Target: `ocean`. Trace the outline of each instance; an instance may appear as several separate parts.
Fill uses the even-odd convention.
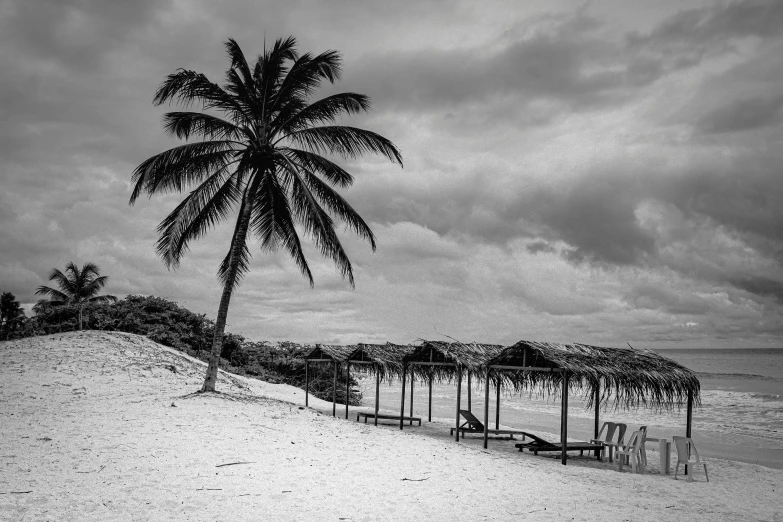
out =
[[[697,372],[701,385],[702,405],[694,409],[692,434],[700,455],[753,463],[783,470],[783,349],[668,349],[655,351]],[[514,395],[502,393],[499,419],[502,425],[546,433],[559,433],[559,397],[543,398],[534,394]],[[625,422],[633,430],[638,425],[647,425],[649,437],[668,437],[685,434],[686,415],[684,404],[680,411],[624,410],[605,409],[600,412],[601,421]],[[569,398],[569,437],[588,439],[593,434],[594,411],[584,409],[584,397]],[[456,385],[436,384],[433,388],[433,419],[448,421],[454,417],[456,402]],[[382,384],[380,406],[383,410],[400,411],[400,383],[396,383]],[[427,387],[418,381],[414,387],[414,415],[427,419]],[[362,379],[363,405],[372,408],[374,404],[374,378]],[[471,407],[480,418],[483,414],[483,391],[475,382],[471,394]],[[495,411],[494,390],[490,390],[490,418],[494,427]],[[467,392],[463,386],[462,406],[467,406]],[[406,396],[406,415],[410,399]]]

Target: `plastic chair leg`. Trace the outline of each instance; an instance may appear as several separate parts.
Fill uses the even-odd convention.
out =
[[[706,481],[709,482],[709,480],[708,476],[706,463],[703,463],[705,473]]]

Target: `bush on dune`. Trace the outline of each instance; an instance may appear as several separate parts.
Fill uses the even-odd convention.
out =
[[[197,314],[175,303],[159,297],[130,295],[114,303],[92,304],[84,307],[83,319],[84,329],[116,331],[143,335],[156,342],[178,350],[205,361],[208,359],[214,333],[214,322],[202,314]],[[305,384],[304,358],[313,347],[289,342],[274,344],[248,341],[241,335],[225,333],[221,355],[221,367],[232,373],[249,376],[274,383],[283,383],[303,388]],[[79,330],[79,305],[65,305],[42,309],[33,317],[26,319],[13,333],[12,338],[17,338]],[[331,401],[333,375],[331,366],[327,368],[310,365],[310,391],[314,396]],[[351,378],[350,405],[360,405],[362,396],[355,379]],[[338,376],[337,400],[342,403],[345,398],[345,374],[341,371]]]

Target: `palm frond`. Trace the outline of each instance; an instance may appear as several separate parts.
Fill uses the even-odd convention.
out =
[[[376,248],[375,237],[367,224],[351,206],[335,191],[306,168],[287,159],[280,167],[287,169],[304,187],[298,188],[308,205],[313,205],[319,208],[322,203],[327,209],[341,219],[361,238],[369,241],[374,252]]]
[[[298,171],[290,165],[284,169],[291,175],[291,200],[297,221],[303,225],[306,232],[310,234],[323,256],[332,259],[343,277],[347,277],[352,288],[355,287],[351,264],[334,229],[334,223],[330,216],[324,211],[308,186],[301,178]]]
[[[135,185],[129,203],[133,204],[139,195],[144,192],[151,196],[156,193],[172,191],[181,191],[191,185],[199,182],[207,176],[229,164],[233,156],[236,152],[231,141],[222,140],[191,143],[170,149],[154,156],[146,160],[135,169],[132,176],[132,181]]]
[[[354,180],[352,175],[336,164],[320,155],[304,150],[285,147],[282,147],[278,150],[287,155],[290,160],[301,168],[306,169],[322,176],[331,184],[343,188],[351,186]]]
[[[325,153],[335,153],[347,158],[355,158],[366,153],[380,154],[392,161],[402,165],[402,156],[392,142],[382,136],[371,131],[345,126],[322,126],[298,130],[285,135],[282,139],[287,138],[297,144],[320,154]]]
[[[187,140],[193,134],[202,136],[209,140],[238,140],[245,136],[245,131],[236,125],[223,119],[205,113],[191,112],[169,112],[164,115],[163,122],[163,126],[166,132],[178,138]]]
[[[56,301],[65,303],[70,301],[70,297],[65,293],[47,286],[39,286],[35,293],[37,295],[42,295],[49,296],[49,301],[54,302]]]
[[[156,245],[156,251],[168,267],[177,267],[183,254],[188,250],[188,243],[203,236],[207,231],[226,218],[234,204],[239,200],[240,192],[236,184],[230,180],[231,174],[224,167],[213,174],[187,196],[158,226],[159,239]]]
[[[279,119],[287,118],[273,125],[286,133],[305,128],[318,124],[331,123],[344,114],[355,114],[368,111],[370,107],[370,98],[365,95],[347,92],[333,95],[317,101],[289,115],[287,111],[281,114]]]
[[[186,107],[190,106],[195,101],[200,101],[203,110],[216,109],[231,114],[234,120],[245,123],[247,119],[242,107],[224,90],[218,85],[209,81],[205,75],[194,71],[179,69],[176,73],[170,74],[157,90],[152,103],[156,105],[174,101]]]
[[[301,244],[292,219],[291,212],[286,194],[273,173],[266,172],[263,176],[254,200],[253,217],[251,223],[252,231],[259,239],[264,250],[272,252],[282,245],[286,249],[294,260],[301,273],[309,280],[310,285],[314,286],[314,281],[302,249]]]

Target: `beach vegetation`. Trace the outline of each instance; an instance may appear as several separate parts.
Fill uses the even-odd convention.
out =
[[[13,337],[11,336],[24,325],[25,315],[24,311],[16,297],[10,292],[2,292],[0,295],[0,340],[6,340]]]
[[[170,135],[189,142],[160,153],[141,163],[134,171],[131,204],[144,192],[149,196],[173,192],[188,193],[182,202],[158,225],[157,252],[168,268],[176,268],[193,240],[197,240],[217,224],[235,216],[229,249],[217,272],[223,287],[211,347],[209,362],[201,392],[214,391],[223,345],[225,325],[232,293],[248,270],[251,254],[248,241],[252,236],[260,243],[262,252],[287,251],[311,286],[315,283],[302,247],[297,226],[314,242],[321,254],[334,262],[341,275],[354,287],[352,265],[336,233],[335,219],[342,222],[375,250],[375,237],[366,222],[336,190],[353,185],[353,176],[323,155],[334,155],[351,160],[367,153],[378,154],[402,166],[401,154],[391,141],[374,132],[354,127],[334,124],[341,116],[367,112],[371,106],[368,96],[349,92],[330,95],[311,103],[310,98],[323,82],[333,83],[341,77],[341,55],[333,49],[317,55],[299,54],[294,37],[279,39],[250,64],[236,41],[230,38],[225,45],[231,63],[222,86],[212,82],[203,74],[183,68],[168,76],[154,95],[154,104],[175,103],[187,108],[194,104],[202,110],[169,112],[163,116],[164,128]]]
[[[80,269],[71,261],[66,267],[65,274],[55,267],[50,274],[49,280],[56,282],[59,289],[53,288],[43,285],[36,290],[36,295],[44,295],[50,298],[38,301],[34,307],[35,312],[68,305],[75,305],[78,310],[78,327],[80,331],[83,326],[83,309],[86,304],[95,303],[107,303],[116,301],[116,297],[112,295],[99,295],[108,280],[108,276],[101,276],[98,266],[91,262],[85,263]]]

